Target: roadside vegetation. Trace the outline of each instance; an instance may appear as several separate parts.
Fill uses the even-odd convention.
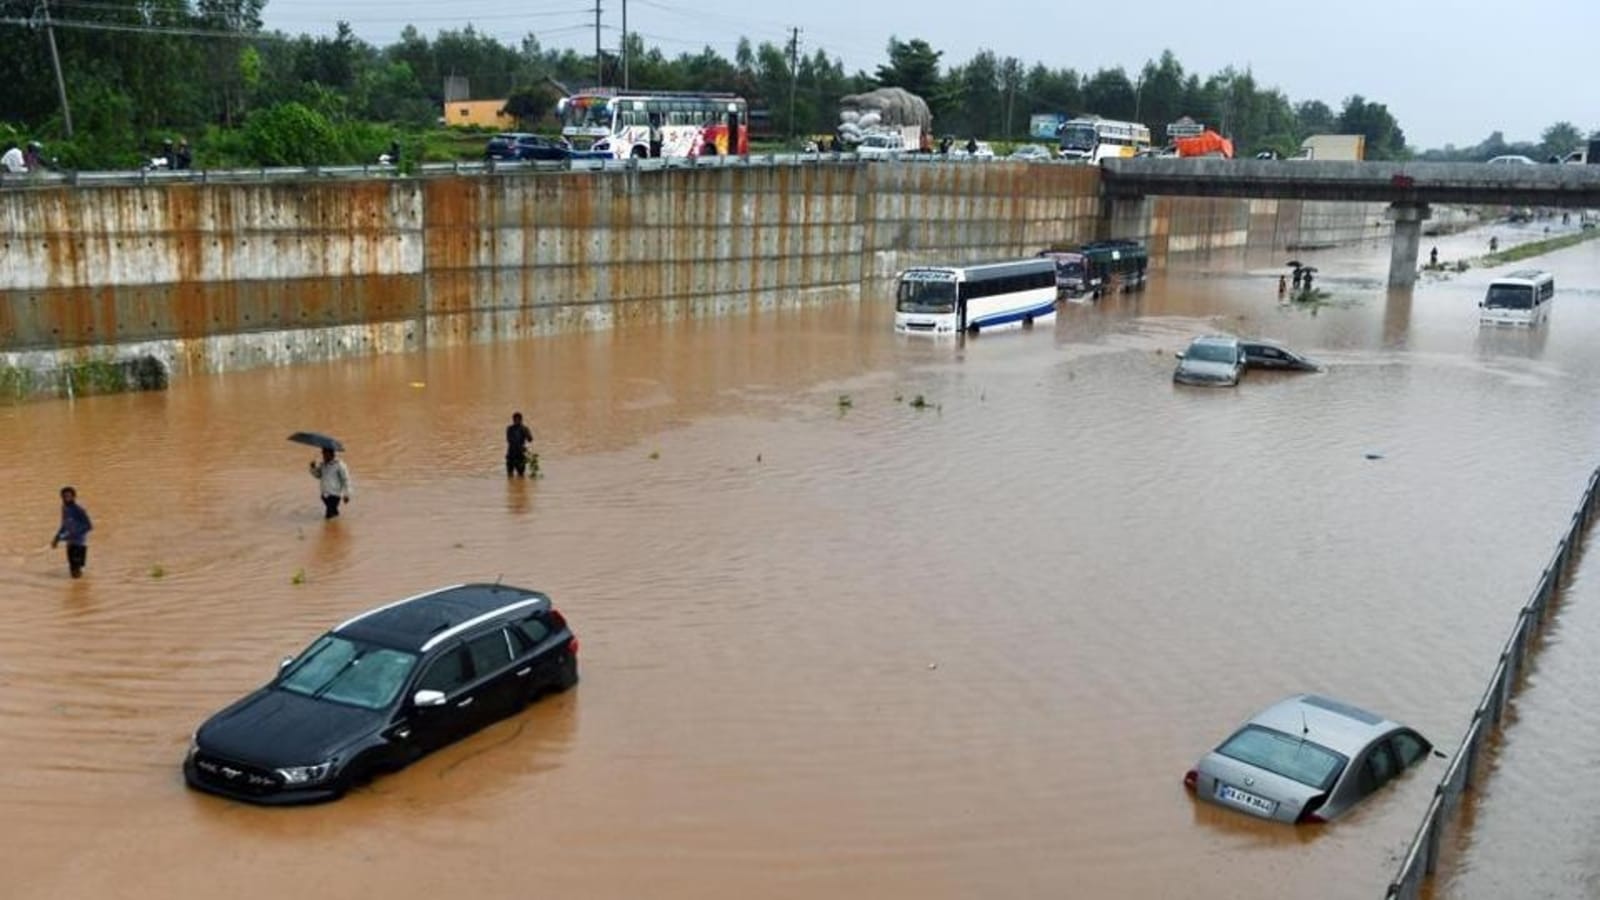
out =
[[[554,131],[553,106],[563,92],[592,86],[599,67],[608,86],[621,82],[621,64],[615,48],[600,57],[544,46],[536,32],[511,46],[468,27],[428,36],[409,26],[387,47],[368,44],[343,22],[331,35],[294,35],[262,29],[263,0],[103,0],[64,5],[52,14],[72,123],[70,134],[57,94],[45,30],[27,25],[0,29],[0,83],[7,84],[0,143],[40,140],[46,157],[69,169],[135,168],[158,153],[164,140],[188,140],[196,167],[372,163],[396,141],[406,162],[480,158],[484,134],[441,127],[446,80],[461,76],[472,98],[495,98],[524,130]],[[1259,84],[1252,72],[1229,67],[1208,76],[1188,71],[1170,51],[1131,73],[1121,67],[1079,71],[1066,60],[1033,63],[985,49],[955,64],[923,39],[888,40],[884,61],[873,70],[850,73],[825,47],[792,56],[787,45],[741,39],[731,59],[709,48],[670,55],[635,34],[628,37],[630,83],[636,89],[735,92],[750,100],[757,152],[772,152],[835,130],[840,97],[880,86],[901,86],[928,99],[938,134],[994,140],[1000,152],[1028,138],[1032,113],[1092,114],[1146,122],[1159,135],[1166,123],[1186,115],[1228,131],[1241,151],[1291,151],[1310,132],[1351,131],[1366,134],[1369,157],[1393,158],[1405,155],[1404,133],[1384,105],[1351,95],[1336,108],[1317,99],[1294,103],[1278,89]],[[19,20],[34,16],[33,0],[0,0],[0,14]]]
[[[1575,232],[1520,244],[1483,256],[1480,261],[1483,266],[1495,266],[1536,257],[1585,242],[1600,237],[1600,229],[1585,229]]]

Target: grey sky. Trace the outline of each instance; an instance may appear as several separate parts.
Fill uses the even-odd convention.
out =
[[[803,50],[825,49],[849,68],[871,71],[884,59],[888,36],[922,37],[944,53],[944,64],[961,63],[981,48],[1081,71],[1122,64],[1130,73],[1168,47],[1190,71],[1205,75],[1228,65],[1251,69],[1260,84],[1282,88],[1292,100],[1321,99],[1334,106],[1352,92],[1389,105],[1413,146],[1471,145],[1498,128],[1511,140],[1534,140],[1547,125],[1565,118],[1584,130],[1600,128],[1600,95],[1588,64],[1600,26],[1600,0],[1349,0],[1277,4],[1182,0],[1052,4],[1029,0],[886,0],[810,0],[792,3],[726,0],[628,0],[628,26],[671,55],[709,45],[730,56],[739,35],[782,44],[791,25],[801,28]],[[467,24],[511,42],[532,31],[544,45],[593,51],[593,0],[337,0],[267,0],[266,25],[292,32],[327,33],[341,17],[369,42],[388,43],[409,21],[428,33]],[[620,0],[602,0],[605,45],[617,46]]]

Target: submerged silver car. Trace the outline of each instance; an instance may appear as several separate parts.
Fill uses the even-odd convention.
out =
[[[1254,716],[1185,775],[1184,783],[1198,798],[1262,818],[1292,823],[1324,822],[1338,816],[1408,768],[1427,758],[1433,746],[1414,730],[1354,706],[1316,695],[1302,694],[1286,698]]]
[[[1178,362],[1173,375],[1174,382],[1183,384],[1209,386],[1234,386],[1238,384],[1245,368],[1246,358],[1242,344],[1234,337],[1223,335],[1208,335],[1193,339],[1186,350],[1177,354]]]

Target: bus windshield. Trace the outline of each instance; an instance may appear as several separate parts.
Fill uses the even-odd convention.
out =
[[[1082,150],[1093,150],[1098,142],[1097,132],[1092,125],[1069,125],[1062,128],[1060,135],[1060,143],[1063,148]]]
[[[930,281],[902,280],[898,285],[897,310],[904,313],[939,314],[955,313],[956,299],[956,283],[949,281]]]
[[[611,125],[611,112],[606,101],[599,98],[575,98],[564,110],[562,123],[564,127],[609,129]]]
[[[1495,284],[1490,286],[1485,302],[1485,307],[1499,309],[1531,309],[1533,304],[1533,290],[1532,286]]]

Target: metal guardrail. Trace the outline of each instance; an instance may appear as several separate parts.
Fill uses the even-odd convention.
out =
[[[1386,893],[1387,900],[1418,900],[1425,882],[1436,872],[1444,830],[1461,807],[1463,794],[1474,789],[1483,750],[1500,725],[1539,633],[1565,580],[1595,510],[1600,474],[1599,468],[1589,478],[1578,507],[1531,596],[1520,611],[1512,633],[1504,645],[1488,685],[1474,712],[1459,746],[1450,761],[1396,875]]]
[[[887,161],[926,164],[966,164],[1013,161],[1006,159],[933,154],[905,153],[891,159],[861,156],[854,153],[778,153],[741,156],[706,156],[687,158],[574,159],[548,162],[498,161],[426,163],[409,168],[383,164],[299,167],[269,167],[229,169],[82,171],[50,171],[19,174],[0,173],[0,189],[57,186],[133,186],[192,183],[240,183],[306,180],[470,176],[516,173],[614,172],[746,168],[769,168],[814,165],[852,165],[866,161]],[[1029,160],[1029,164],[1083,165],[1070,160]]]

